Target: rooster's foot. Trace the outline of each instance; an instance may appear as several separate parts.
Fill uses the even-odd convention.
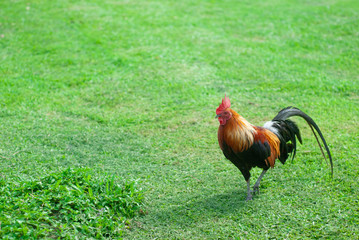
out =
[[[252,196],[253,195],[247,195],[246,201],[249,201],[253,199]]]

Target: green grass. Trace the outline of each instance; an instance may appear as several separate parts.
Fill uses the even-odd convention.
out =
[[[262,1],[125,1],[107,0],[69,1],[12,0],[0,2],[0,181],[5,184],[24,185],[66,169],[91,168],[96,176],[115,176],[130,182],[139,180],[144,193],[144,216],[137,213],[127,219],[127,228],[122,228],[124,239],[267,239],[271,238],[280,239],[354,239],[359,238],[358,181],[359,137],[359,5],[357,1],[283,1],[278,0]],[[301,119],[297,121],[302,131],[304,144],[299,147],[296,159],[284,165],[279,164],[266,175],[261,184],[261,194],[249,202],[245,202],[246,185],[238,170],[224,158],[217,144],[217,121],[213,116],[225,92],[231,99],[232,107],[254,124],[261,125],[272,118],[281,108],[291,105],[300,108],[317,122],[329,144],[334,159],[334,178],[330,179],[330,172],[309,129]],[[51,231],[57,225],[44,226],[47,238],[58,237]],[[74,231],[72,237],[83,237],[81,231]],[[259,174],[260,169],[252,170],[255,179]],[[0,219],[5,216],[1,210]],[[3,220],[0,227],[4,231]]]
[[[1,211],[0,220],[1,224],[0,235],[6,238],[10,238],[17,239],[26,237],[37,238],[73,238],[74,235],[83,238],[95,237],[98,238],[108,238],[119,237],[122,235],[124,226],[129,223],[128,218],[132,218],[140,210],[139,206],[142,200],[142,195],[136,188],[135,182],[119,184],[123,180],[113,177],[93,177],[88,169],[80,169],[74,170],[69,168],[58,173],[51,174],[37,180],[25,181],[19,183],[0,181],[0,190],[2,194],[0,198],[0,207]]]

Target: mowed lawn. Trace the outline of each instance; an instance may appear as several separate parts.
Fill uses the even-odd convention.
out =
[[[75,0],[41,1],[8,0],[0,2],[0,181],[18,183],[36,179],[65,169],[90,168],[100,176],[115,176],[126,181],[136,181],[144,197],[141,213],[127,220],[121,238],[129,239],[359,239],[359,2],[355,0],[288,1],[282,0],[254,1],[222,0],[177,1],[143,0]],[[284,107],[296,106],[311,116],[321,128],[333,155],[334,177],[330,179],[330,168],[322,158],[314,137],[305,122],[299,118],[297,122],[302,130],[303,144],[299,146],[296,158],[269,171],[261,183],[260,194],[255,196],[253,201],[245,202],[246,184],[241,174],[222,154],[217,142],[218,121],[214,118],[216,109],[225,93],[230,97],[233,109],[255,125],[262,125]],[[100,237],[75,231],[71,238],[86,239]],[[8,231],[5,236],[4,224],[0,223],[0,237],[14,237]],[[43,238],[57,238],[56,229]],[[251,172],[256,179],[261,170],[256,169]],[[5,215],[0,210],[0,219],[6,219]],[[27,224],[24,218],[18,224]],[[37,228],[29,225],[36,234]]]

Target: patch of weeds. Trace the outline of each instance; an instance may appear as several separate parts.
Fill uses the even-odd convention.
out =
[[[129,223],[129,219],[135,216],[140,210],[143,197],[142,192],[136,188],[136,182],[127,182],[115,176],[94,176],[90,169],[68,169],[50,174],[36,180],[24,181],[19,183],[0,179],[0,238],[4,239],[35,238],[71,238],[75,236],[82,238],[116,238],[122,235],[124,227]]]

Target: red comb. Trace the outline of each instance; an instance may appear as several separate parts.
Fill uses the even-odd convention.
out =
[[[223,111],[228,108],[230,108],[231,104],[229,98],[225,95],[224,99],[222,99],[222,102],[216,110],[216,114],[220,114]]]

